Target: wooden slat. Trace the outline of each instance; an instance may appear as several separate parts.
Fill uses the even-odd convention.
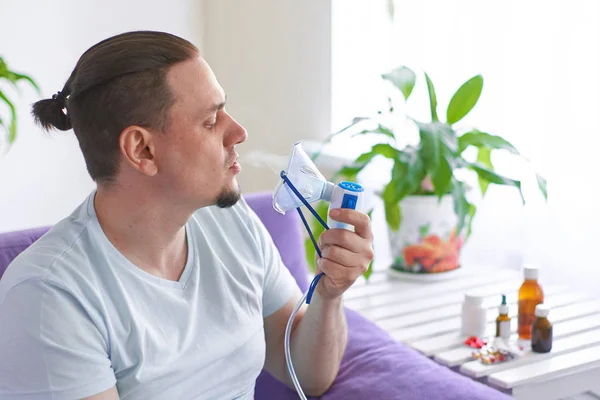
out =
[[[379,272],[377,273],[373,273],[367,282],[365,279],[358,279],[344,294],[344,298],[348,300],[361,297],[366,296],[393,288],[397,287],[401,283],[389,279],[386,274]]]
[[[411,281],[391,278],[387,270],[383,271],[374,271],[368,281],[360,277],[345,293],[343,298],[350,300],[377,294],[389,289],[399,287],[413,289],[419,289],[425,286],[439,285],[445,282],[456,281],[465,278],[465,275],[457,276],[447,280],[436,282],[427,282]],[[468,278],[487,276],[492,276],[498,272],[512,274],[518,274],[516,271],[507,269],[499,271],[497,268],[483,267],[485,268],[472,268],[469,272]]]
[[[470,289],[475,289],[487,283],[500,282],[510,280],[514,280],[516,276],[515,272],[511,270],[500,270],[493,274],[485,274],[478,276],[472,276],[454,281],[445,281],[437,283],[417,285],[409,289],[403,289],[402,285],[398,283],[383,291],[375,290],[367,296],[363,296],[352,299],[344,299],[344,305],[352,309],[359,311],[373,308],[383,306],[387,304],[395,304],[412,301],[418,301],[430,297],[437,296],[441,293],[463,292]]]
[[[416,341],[410,344],[413,348],[428,356],[432,356],[439,352],[458,347],[463,345],[466,337],[458,334],[457,332],[450,333],[427,339]],[[563,335],[572,334],[590,328],[600,327],[600,314],[593,314],[568,320],[568,323],[563,324],[558,321],[554,320],[554,331]],[[486,338],[495,334],[495,326],[490,324],[486,333]],[[516,326],[513,326],[512,332],[516,334]]]
[[[434,359],[441,364],[451,367],[459,365],[471,359],[471,349],[465,346],[460,346],[460,347],[437,353],[435,355]],[[552,298],[555,304],[571,304],[593,298],[590,294],[582,292],[571,292],[556,296]],[[516,318],[512,321],[511,328],[511,332],[516,332]],[[557,332],[554,333],[555,337],[561,337],[561,332],[560,327]],[[569,323],[566,321],[562,321],[562,324],[558,324],[557,327],[563,326]],[[495,314],[491,316],[495,318]]]
[[[573,373],[558,374],[549,379],[541,378],[513,388],[510,390],[513,398],[521,400],[566,400],[579,397],[578,394],[587,393],[592,397],[585,397],[589,400],[600,400],[600,381],[598,378],[600,375],[600,365],[599,367]]]
[[[549,359],[496,373],[490,375],[488,381],[490,384],[503,389],[509,389],[523,385],[529,382],[533,382],[543,377],[544,380],[549,380],[557,376],[585,371],[591,369],[600,367],[600,345],[557,356]]]
[[[461,317],[455,317],[444,320],[407,328],[403,328],[389,332],[394,339],[408,343],[445,333],[458,332],[461,326]],[[549,298],[547,302],[554,309],[552,310],[553,320],[558,321],[594,313],[600,311],[600,302],[595,300],[564,306],[554,303],[552,298]],[[493,323],[489,323],[487,328],[490,333],[485,336],[491,336],[495,328]]]
[[[450,350],[438,353],[435,355],[434,360],[443,365],[450,367],[454,367],[462,364],[472,359],[472,355],[473,349],[467,346],[460,346],[460,347]],[[553,336],[557,351],[561,349],[565,346],[570,346],[572,339],[571,338],[576,336],[571,336],[563,337],[564,330],[557,329],[553,332]],[[556,328],[568,325],[570,321],[563,321],[555,325]],[[596,341],[592,341],[590,344],[600,343],[600,335],[597,336]],[[589,341],[591,338],[587,336],[583,337],[583,338]],[[511,339],[516,340],[516,335]],[[530,358],[524,357],[525,361]],[[498,366],[505,365],[507,364],[498,364]],[[588,335],[587,331],[584,335]],[[478,364],[483,366],[483,364],[479,363]],[[586,343],[584,340],[582,343]],[[491,366],[485,366],[486,368]]]
[[[427,309],[423,311],[375,321],[381,328],[389,331],[396,330],[401,327],[407,327],[422,323],[427,323],[458,316],[461,317],[462,307],[462,300],[458,303],[444,306],[440,306],[433,309]],[[559,294],[552,296],[556,291],[560,290],[559,287],[553,286],[547,289],[547,294],[549,298],[555,298],[555,304],[569,304],[576,301],[582,300],[587,296],[582,294],[578,295],[573,293]],[[488,321],[494,321],[498,315],[498,306],[500,302],[497,295],[487,296],[484,302],[484,307],[488,308],[487,317]],[[516,301],[507,301],[510,311],[509,315],[513,317],[517,315],[518,306]],[[505,287],[500,292],[506,292],[507,287]],[[560,296],[569,296],[564,299]],[[588,300],[591,295],[587,295]]]
[[[464,300],[464,293],[460,292],[453,292],[455,293],[443,294],[436,296],[432,296],[418,301],[406,302],[399,304],[390,304],[361,311],[362,316],[374,321],[408,314],[414,312],[436,308],[442,306],[460,303]],[[517,291],[509,292],[517,284],[521,281],[515,280],[510,280],[504,282],[487,285],[480,287],[483,291],[491,295],[485,299],[484,307],[491,307],[499,304],[499,295],[503,293],[507,294],[507,302],[511,302],[516,301],[517,295]]]
[[[550,353],[539,353],[527,352],[518,358],[504,363],[485,365],[477,361],[472,361],[465,364],[460,369],[461,373],[474,378],[479,378],[520,366],[537,362],[576,350],[598,345],[600,345],[600,329],[597,328],[589,331],[561,338],[560,336],[556,335],[553,341],[553,347]]]

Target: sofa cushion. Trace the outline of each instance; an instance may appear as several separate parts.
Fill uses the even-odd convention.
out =
[[[349,341],[338,376],[329,391],[320,398],[324,400],[357,400],[361,399],[394,400],[465,400],[509,400],[511,397],[459,374],[435,362],[403,344],[395,341],[384,331],[352,310],[345,309],[349,332]],[[257,400],[265,399],[298,400],[297,394],[277,381],[264,370],[257,381],[255,396]]]
[[[0,234],[0,279],[11,261],[19,254],[32,244],[50,229],[49,227],[40,227],[24,230],[4,233]]]

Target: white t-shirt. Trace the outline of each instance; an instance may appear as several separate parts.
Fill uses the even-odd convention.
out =
[[[184,271],[179,281],[170,281],[148,274],[128,261],[109,241],[99,225],[93,205],[94,191],[82,205],[13,261],[0,281],[0,399],[76,399],[104,391],[116,384],[121,399],[253,399],[256,378],[263,367],[265,356],[264,318],[283,306],[298,288],[294,279],[283,264],[268,232],[243,199],[230,209],[209,207],[198,210],[186,225],[189,253]]]

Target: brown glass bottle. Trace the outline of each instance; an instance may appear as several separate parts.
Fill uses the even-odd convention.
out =
[[[533,352],[542,353],[550,352],[552,348],[553,336],[553,326],[547,317],[549,313],[549,309],[545,305],[541,304],[536,307],[535,315],[536,317],[532,327],[531,347]]]
[[[502,302],[499,308],[499,314],[496,320],[496,336],[506,340],[510,339],[511,332],[511,328],[510,324],[512,319],[508,315],[509,311],[508,306],[506,302],[506,295],[502,294]]]
[[[524,273],[525,279],[519,290],[518,297],[518,335],[520,340],[530,340],[532,325],[535,319],[535,312],[536,306],[544,301],[544,294],[542,289],[538,282],[539,269],[531,267],[524,267]]]

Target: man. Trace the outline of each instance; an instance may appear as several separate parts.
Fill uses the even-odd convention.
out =
[[[153,399],[252,399],[255,381],[262,368],[293,388],[286,370],[283,341],[287,320],[301,295],[265,228],[242,199],[235,177],[240,170],[235,147],[246,139],[246,131],[225,111],[225,92],[192,43],[162,32],[130,32],[106,39],[84,52],[60,93],[34,104],[33,114],[42,127],[75,130],[89,173],[98,186],[77,209],[13,261],[0,282],[0,399]],[[370,221],[364,213],[343,209],[331,217],[355,226],[355,232],[337,229],[328,230],[319,237],[323,255],[318,264],[325,275],[319,282],[310,306],[302,309],[294,323],[291,352],[299,379],[307,395],[318,395],[326,391],[337,374],[347,335],[341,295],[366,269],[373,257]]]

